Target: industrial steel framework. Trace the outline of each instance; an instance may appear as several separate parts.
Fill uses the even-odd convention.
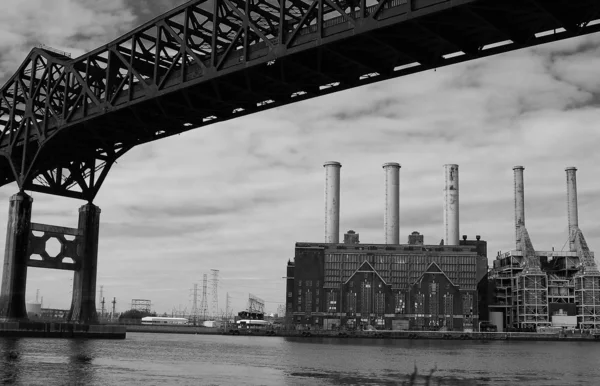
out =
[[[580,229],[575,227],[570,236],[573,240],[580,262],[579,272],[573,278],[575,290],[578,325],[583,329],[600,329],[600,273],[593,257],[590,252],[584,237]]]
[[[73,59],[66,54],[43,47],[34,48],[0,92],[0,186],[16,181],[21,189],[92,201],[115,161],[134,146],[228,119],[382,80],[535,45],[599,31],[600,2],[595,0],[203,0],[193,0],[139,27],[105,46]]]
[[[212,286],[212,291],[211,289],[212,296],[211,311],[212,315],[212,319],[215,320],[219,317],[218,311],[218,291],[219,281],[218,277],[219,273],[219,270],[213,269],[211,269],[211,273],[212,279],[211,278]]]
[[[249,294],[248,303],[248,304],[247,308],[249,313],[253,313],[264,314],[265,310],[264,311],[265,304],[264,300],[252,294]]]
[[[521,328],[535,328],[547,326],[551,324],[549,319],[548,304],[548,284],[547,275],[541,270],[539,258],[537,257],[528,233],[524,225],[520,225],[519,230],[519,237],[520,249],[523,254],[522,265],[523,269],[516,277],[516,296],[517,322]]]
[[[207,292],[207,274],[203,274],[202,291],[202,297],[200,307],[200,312],[202,316],[202,320],[206,322],[208,314]]]

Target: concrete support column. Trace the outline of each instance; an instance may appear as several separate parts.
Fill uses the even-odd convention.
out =
[[[574,167],[569,167],[565,168],[567,180],[567,195],[568,217],[569,239],[570,252],[576,252],[574,240],[574,236],[575,232],[578,228],[578,211],[576,177],[576,173],[577,169]]]
[[[26,303],[25,299],[26,289],[28,250],[31,222],[32,198],[23,192],[14,195],[10,198],[5,254],[3,269],[2,282],[0,293],[0,322],[24,321],[28,319],[26,309]]]
[[[514,176],[514,189],[515,211],[515,235],[516,249],[520,251],[519,232],[519,228],[521,225],[525,226],[525,218],[524,195],[524,178],[523,174],[524,168],[523,166],[513,166]]]
[[[97,323],[96,300],[96,287],[97,265],[99,233],[100,208],[90,203],[79,208],[79,230],[82,231],[81,242],[78,247],[78,254],[80,257],[81,264],[78,270],[74,272],[72,305],[68,317],[68,321],[85,324],[92,324]]]
[[[383,168],[385,172],[385,205],[384,220],[385,244],[399,244],[399,176],[400,164],[392,162],[383,164]]]
[[[445,244],[446,245],[459,245],[459,188],[458,165],[454,164],[444,165],[445,169],[444,205]]]
[[[340,172],[341,166],[340,162],[330,161],[324,164],[326,173],[325,196],[325,243],[339,243],[340,194]]]

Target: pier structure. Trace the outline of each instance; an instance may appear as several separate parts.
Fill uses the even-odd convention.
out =
[[[98,249],[100,208],[90,203],[82,206],[79,210],[79,218],[78,229],[44,224],[32,223],[31,218],[33,199],[22,191],[10,197],[6,243],[0,300],[0,322],[24,322],[28,320],[25,297],[28,267],[74,271],[74,275],[71,307],[67,318],[70,323],[85,324],[97,324],[96,301],[96,284]],[[49,239],[56,239],[60,244],[60,251],[54,256],[48,252],[46,246]]]

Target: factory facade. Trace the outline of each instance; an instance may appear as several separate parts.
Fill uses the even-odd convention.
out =
[[[378,329],[413,330],[475,331],[482,316],[487,319],[487,244],[477,236],[475,240],[459,239],[458,203],[458,165],[445,165],[444,212],[445,238],[440,245],[425,245],[423,235],[413,231],[405,245],[399,243],[399,164],[389,163],[383,165],[385,173],[385,201],[384,224],[385,244],[360,244],[359,235],[349,230],[344,236],[343,242],[339,242],[339,224],[340,202],[339,198],[340,164],[335,161],[324,164],[326,172],[325,203],[325,243],[296,242],[294,260],[288,262],[287,273],[286,315],[290,323],[300,328],[313,328],[334,329],[338,328],[359,329],[370,326]]]

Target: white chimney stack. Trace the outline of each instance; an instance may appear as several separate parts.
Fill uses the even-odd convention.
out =
[[[578,228],[578,210],[577,197],[576,174],[577,169],[574,167],[568,167],[565,169],[567,178],[567,194],[568,216],[569,240],[570,251],[574,252],[576,250],[573,237],[574,233]]]
[[[458,165],[454,164],[444,165],[445,169],[444,205],[445,245],[459,245],[459,188]]]
[[[383,168],[385,172],[385,203],[384,222],[385,244],[399,244],[399,171],[401,167],[398,163],[391,162],[383,164]]]
[[[324,164],[326,174],[325,189],[325,243],[339,243],[339,229],[340,207],[340,170],[342,165],[338,162],[333,161],[329,161]]]
[[[516,249],[519,250],[520,248],[519,235],[519,226],[521,225],[525,226],[525,218],[524,195],[524,178],[523,174],[524,168],[523,166],[513,166],[514,176],[514,188],[515,210],[515,227],[516,235],[515,239],[516,243]]]

